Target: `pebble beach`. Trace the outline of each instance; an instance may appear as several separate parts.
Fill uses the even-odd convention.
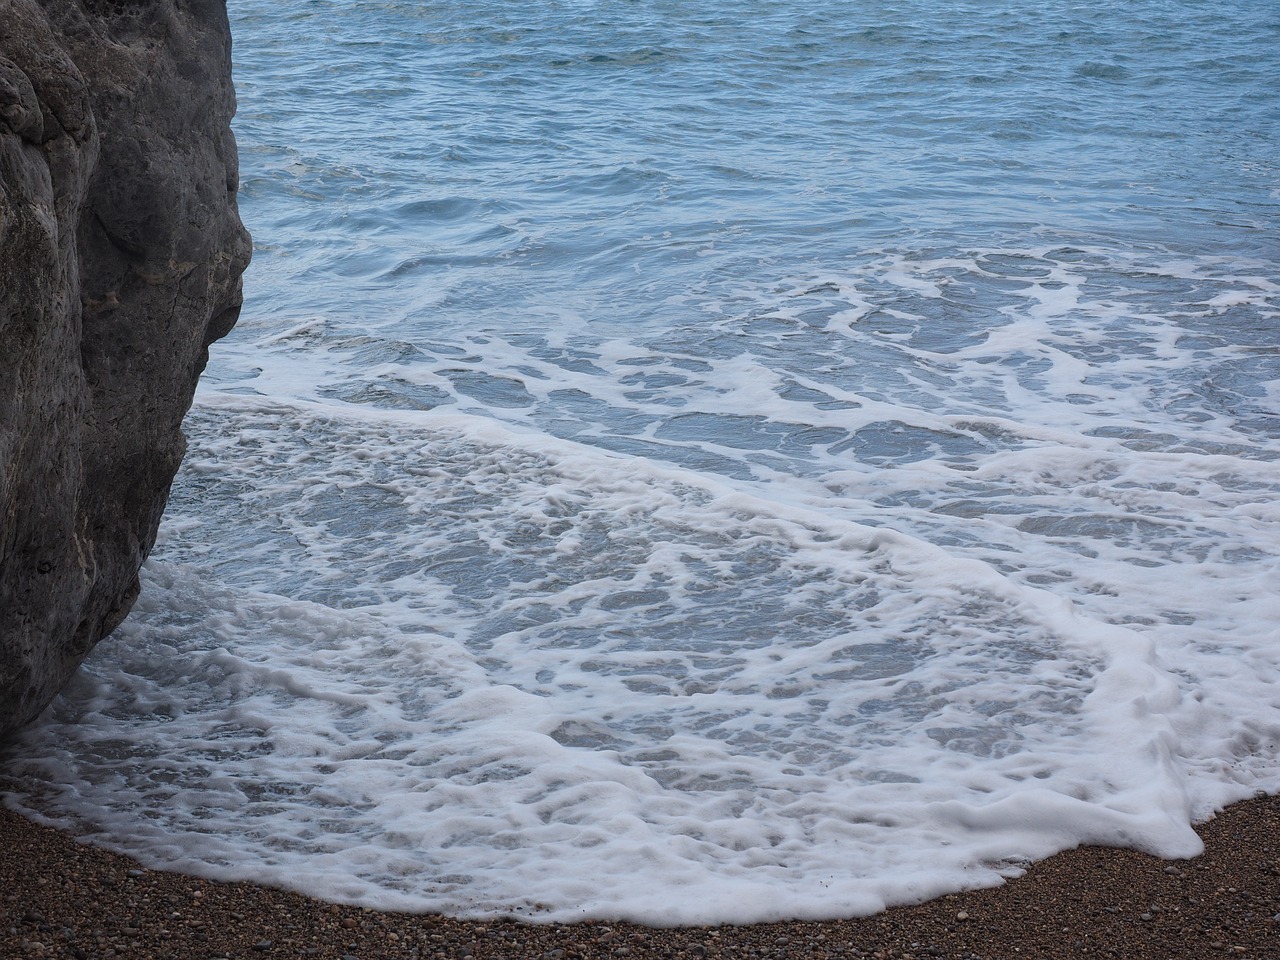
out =
[[[961,893],[863,918],[735,926],[667,928],[626,923],[534,924],[507,919],[459,920],[442,916],[387,913],[334,904],[248,883],[221,883],[155,870],[0,809],[0,958],[28,958],[218,960],[311,957],[329,960],[540,958],[555,960],[678,958],[951,958],[957,960],[1090,957],[1155,958],[1280,958],[1280,797],[1260,797],[1230,807],[1199,828],[1206,852],[1192,860],[1166,861],[1128,850],[1081,847],[1032,865],[1023,876],[996,888]]]

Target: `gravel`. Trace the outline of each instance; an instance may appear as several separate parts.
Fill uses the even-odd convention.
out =
[[[219,883],[146,868],[0,809],[0,960],[24,958],[234,960],[241,958],[344,960],[523,958],[553,960],[680,958],[866,958],[870,960],[992,960],[1118,957],[1127,959],[1280,958],[1280,797],[1261,797],[1231,807],[1199,829],[1208,849],[1198,859],[1171,863],[1130,851],[1081,847],[1033,865],[1025,876],[998,888],[958,894],[860,919],[694,928],[650,927],[618,922],[538,925],[510,919],[463,921],[438,916],[385,913],[320,901],[247,883]]]

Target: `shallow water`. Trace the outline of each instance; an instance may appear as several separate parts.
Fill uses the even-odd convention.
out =
[[[135,613],[2,765],[7,802],[158,865],[276,883],[337,899],[408,909],[697,923],[858,914],[1007,876],[1028,860],[1086,841],[1185,857],[1199,847],[1188,823],[1256,790],[1279,790],[1280,316],[1277,24],[1265,12],[1139,1],[1107,15],[1010,3],[371,3],[233,1],[245,218],[258,245],[241,326],[218,346],[188,425],[192,445]]]

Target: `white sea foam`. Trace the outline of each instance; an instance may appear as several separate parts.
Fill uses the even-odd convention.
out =
[[[1036,857],[1082,842],[1135,846],[1171,857],[1200,849],[1189,822],[1255,790],[1280,788],[1274,461],[1267,445],[1231,443],[1225,418],[1166,419],[1183,436],[1155,443],[1151,421],[1088,402],[1056,411],[1046,394],[1128,379],[1148,412],[1176,338],[1156,318],[1134,324],[1148,346],[1083,371],[1059,355],[1069,341],[1107,345],[1105,310],[1076,316],[1078,299],[1030,298],[1022,349],[1051,358],[1021,404],[993,414],[904,405],[729,356],[702,415],[719,419],[805,382],[837,404],[828,414],[814,404],[811,427],[843,420],[848,437],[892,421],[908,438],[879,437],[880,469],[810,446],[800,450],[813,469],[780,477],[781,454],[760,474],[752,449],[777,453],[788,435],[762,416],[735,439],[664,438],[738,462],[752,480],[604,450],[484,416],[209,393],[193,412],[191,457],[136,615],[96,655],[4,774],[14,803],[151,862],[218,877],[250,877],[380,907],[555,919],[595,916],[675,923],[850,915],[1001,879]],[[1017,389],[982,346],[948,352],[948,384],[991,393]],[[592,351],[597,368],[637,354],[617,344]],[[1078,339],[1062,334],[1062,322],[1089,327]],[[1123,423],[1118,437],[1092,427]]]

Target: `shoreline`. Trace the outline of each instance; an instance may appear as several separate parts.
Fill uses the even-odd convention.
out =
[[[511,919],[459,920],[437,915],[390,913],[333,904],[245,882],[217,882],[146,868],[0,807],[0,956],[7,958],[182,958],[186,960],[304,957],[326,960],[538,958],[569,960],[580,958],[645,958],[863,957],[885,960],[1113,957],[1159,960],[1234,957],[1280,959],[1280,797],[1261,797],[1237,803],[1197,828],[1207,849],[1193,860],[1166,861],[1133,851],[1085,846],[1034,863],[1024,876],[994,888],[964,892],[858,919],[708,927],[649,927],[627,922],[533,924]]]

